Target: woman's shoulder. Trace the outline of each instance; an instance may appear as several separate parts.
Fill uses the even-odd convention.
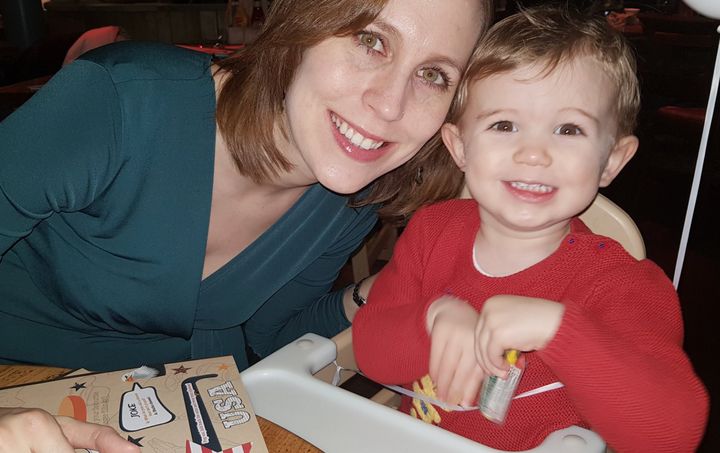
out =
[[[208,55],[169,44],[156,42],[122,41],[91,50],[81,56],[77,60],[91,63],[104,67],[116,82],[141,79],[146,80],[156,80],[167,79],[182,80],[195,79],[208,76],[211,60]]]

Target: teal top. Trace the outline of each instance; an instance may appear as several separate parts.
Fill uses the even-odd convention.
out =
[[[253,243],[216,272],[202,280],[212,192],[215,133],[215,96],[208,55],[161,44],[125,42],[97,49],[61,70],[42,90],[0,124],[0,363],[22,362],[103,370],[229,354],[233,354],[241,370],[248,366],[246,346],[262,357],[309,331],[329,337],[349,326],[342,305],[342,291],[330,292],[340,270],[377,221],[375,207],[347,208],[347,199],[316,184],[308,189],[290,210]]]

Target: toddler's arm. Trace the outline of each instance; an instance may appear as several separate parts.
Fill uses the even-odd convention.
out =
[[[564,310],[564,305],[558,302],[543,299],[511,295],[497,295],[487,299],[480,313],[475,331],[475,353],[479,364],[486,374],[504,376],[508,366],[504,359],[504,352],[513,348],[519,351],[533,351],[545,347],[553,338],[561,322]]]
[[[430,340],[426,330],[426,308],[430,301],[439,298],[442,294],[424,295],[422,289],[424,268],[434,241],[432,222],[426,218],[425,211],[420,210],[413,217],[394,247],[392,259],[379,273],[369,293],[367,303],[357,313],[353,321],[353,346],[357,363],[361,370],[371,378],[379,382],[389,384],[405,384],[418,379],[428,373],[428,352],[430,348]]]
[[[561,323],[553,339],[538,354],[564,384],[570,398],[592,429],[600,434],[613,449],[619,452],[694,452],[704,432],[708,411],[707,393],[682,349],[682,323],[677,296],[669,280],[657,266],[646,260],[620,267],[598,282],[591,300],[582,304],[568,303]]]

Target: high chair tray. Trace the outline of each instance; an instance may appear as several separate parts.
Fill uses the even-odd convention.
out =
[[[301,437],[327,453],[406,452],[426,452],[489,453],[500,451],[482,445],[384,406],[313,377],[313,374],[334,361],[336,357],[336,345],[332,340],[313,334],[308,334],[279,350],[241,373],[243,383],[247,389],[256,413]],[[537,453],[602,453],[606,449],[602,439],[592,431],[574,426],[553,433],[539,446],[527,452]]]

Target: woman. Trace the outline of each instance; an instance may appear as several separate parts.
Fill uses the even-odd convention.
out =
[[[262,357],[310,330],[330,337],[350,324],[355,311],[350,288],[333,293],[329,289],[347,258],[373,226],[377,216],[402,217],[424,202],[453,195],[458,187],[449,183],[454,170],[444,154],[425,144],[441,126],[474,43],[488,24],[491,9],[487,0],[278,0],[256,45],[210,70],[208,57],[156,44],[120,43],[88,53],[59,73],[47,86],[0,126],[0,301],[0,357],[6,362],[29,362],[100,370],[232,353],[240,369],[247,367],[246,347]],[[365,296],[370,281],[358,289]]]

